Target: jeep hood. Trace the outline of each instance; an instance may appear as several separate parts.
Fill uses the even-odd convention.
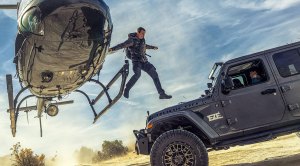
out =
[[[154,113],[148,116],[147,120],[147,124],[150,120],[152,120],[160,116],[168,114],[172,114],[173,112],[186,111],[191,111],[195,110],[201,106],[205,105],[211,102],[212,100],[213,99],[209,96],[208,96],[194,100],[182,103],[180,103],[177,105],[169,107]]]

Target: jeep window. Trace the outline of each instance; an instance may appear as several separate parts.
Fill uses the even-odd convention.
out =
[[[241,64],[236,65],[229,68],[227,76],[231,77],[234,86],[233,89],[238,89],[246,87],[251,86],[265,82],[268,80],[268,77],[264,66],[262,61],[260,60],[256,60],[252,61]]]
[[[279,73],[282,77],[287,77],[299,74],[300,72],[300,58],[299,49],[295,49],[291,50],[279,53],[273,55],[273,58]]]

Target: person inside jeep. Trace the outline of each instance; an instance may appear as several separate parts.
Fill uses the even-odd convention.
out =
[[[130,90],[141,76],[141,70],[145,71],[153,80],[157,90],[159,94],[159,98],[162,99],[169,99],[173,97],[171,95],[167,95],[161,85],[159,77],[155,67],[149,62],[146,56],[146,49],[153,49],[157,51],[158,47],[149,45],[146,44],[145,39],[145,35],[146,31],[143,27],[139,27],[136,33],[130,33],[128,36],[128,40],[109,49],[109,52],[115,51],[126,48],[126,56],[130,59],[132,60],[134,74],[128,82],[127,81],[126,87],[123,94],[125,98],[129,98],[129,92]]]
[[[262,77],[258,74],[258,70],[254,68],[250,70],[250,74],[251,82],[252,85],[257,84],[261,82],[262,82]]]

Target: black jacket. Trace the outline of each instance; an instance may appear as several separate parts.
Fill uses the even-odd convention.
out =
[[[148,60],[146,56],[146,49],[153,49],[156,47],[149,45],[147,45],[145,41],[145,39],[139,39],[136,35],[138,34],[134,33],[130,33],[129,35],[128,33],[128,39],[124,42],[117,45],[111,48],[113,52],[114,51],[119,50],[119,49],[128,48],[129,53],[130,51],[132,61],[134,61],[147,62]]]

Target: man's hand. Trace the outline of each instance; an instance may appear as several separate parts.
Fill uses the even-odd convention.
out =
[[[111,48],[109,48],[107,54],[112,54],[116,52]]]
[[[153,49],[156,50],[159,48],[155,46],[154,45]]]

